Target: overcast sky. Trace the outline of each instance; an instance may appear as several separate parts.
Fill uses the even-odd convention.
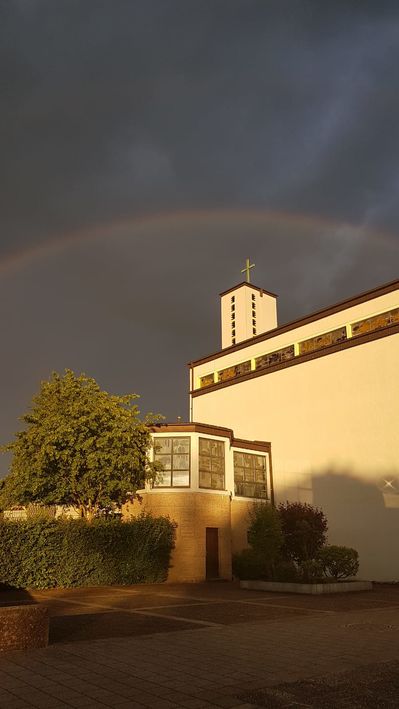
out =
[[[399,6],[398,2],[259,0],[0,0],[0,306],[2,329],[0,353],[0,441],[9,441],[41,380],[66,367],[94,376],[103,388],[116,393],[141,393],[141,409],[161,412],[170,420],[188,416],[188,373],[185,363],[220,348],[219,292],[239,282],[247,255],[255,262],[254,283],[279,294],[279,319],[281,323],[398,277],[399,177]]]

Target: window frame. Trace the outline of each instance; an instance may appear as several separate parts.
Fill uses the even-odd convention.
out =
[[[235,497],[242,497],[247,499],[271,501],[271,487],[269,491],[269,477],[270,461],[268,452],[242,450],[238,449],[233,451],[233,471],[234,493]],[[236,455],[250,456],[253,459],[259,457],[263,458],[265,462],[264,471],[265,469],[265,476],[264,483],[259,483],[255,481],[245,481],[245,474],[246,466],[236,466]],[[266,496],[246,495],[236,492],[236,484],[240,484],[245,485],[245,484],[257,486],[265,485]],[[236,481],[236,467],[242,468],[244,472],[244,481]],[[248,469],[255,471],[256,467],[254,466]]]
[[[153,439],[154,441],[154,452],[153,459],[155,463],[157,454],[155,450],[156,441],[163,441],[168,439],[172,441],[171,446],[171,453],[170,484],[168,485],[153,483],[152,488],[157,490],[166,489],[187,489],[191,488],[191,436],[171,436],[161,436]],[[173,462],[174,453],[173,448],[173,440],[187,440],[189,449],[188,456],[189,460],[188,475],[188,485],[173,485],[173,474],[174,473]],[[176,470],[175,473],[186,472],[186,470]],[[169,455],[169,454],[161,453],[158,455]],[[168,473],[170,472],[166,470],[160,472]],[[184,455],[178,453],[174,455]]]
[[[226,448],[224,440],[220,440],[216,438],[210,438],[204,437],[199,436],[198,441],[198,485],[199,489],[220,492],[226,491]],[[201,470],[201,441],[206,441],[220,443],[223,447],[223,457],[222,455],[223,465],[223,486],[219,488],[210,486],[206,486],[201,484],[201,473],[210,473],[212,483],[212,475],[220,475],[220,473],[215,473],[211,470]],[[212,458],[219,459],[222,457],[214,456],[210,453],[209,457],[211,462],[210,464],[212,469]]]

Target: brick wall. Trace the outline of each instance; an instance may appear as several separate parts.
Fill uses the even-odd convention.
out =
[[[219,531],[219,574],[221,579],[231,579],[232,537],[235,551],[246,546],[246,514],[248,503],[235,501],[231,502],[229,494],[198,492],[151,491],[142,494],[142,503],[135,501],[125,506],[123,511],[126,518],[140,514],[143,510],[159,515],[167,515],[177,523],[176,536],[176,546],[172,555],[171,566],[168,578],[169,582],[196,582],[206,580],[206,527],[216,527]],[[236,527],[232,534],[232,518]]]

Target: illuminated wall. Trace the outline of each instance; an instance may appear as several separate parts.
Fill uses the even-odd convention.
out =
[[[237,435],[247,438],[271,440],[276,500],[286,499],[306,501],[324,508],[330,522],[330,541],[356,547],[361,557],[361,576],[377,580],[399,579],[399,441],[399,336],[396,314],[399,304],[399,284],[396,290],[280,333],[272,338],[198,364],[194,370],[194,381],[199,383],[202,373],[230,368],[239,359],[253,361],[268,351],[275,351],[295,343],[297,362],[279,363],[258,373],[254,370],[229,382],[222,382],[194,393],[192,400],[193,419],[234,428]],[[348,328],[351,342],[319,341],[316,348],[310,342],[301,353],[297,344],[328,332],[338,333],[350,323],[361,323]],[[379,321],[379,327],[370,332],[369,318]],[[392,321],[378,315],[389,311],[394,313]]]

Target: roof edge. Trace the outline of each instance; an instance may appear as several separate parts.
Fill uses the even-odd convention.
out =
[[[188,362],[190,369],[236,351],[243,349],[248,346],[267,340],[301,326],[348,308],[397,290],[399,290],[399,279],[390,282],[346,299],[297,319],[245,340],[235,345],[230,346],[199,359]]]
[[[221,297],[241,287],[246,286],[247,286],[261,293],[261,294],[265,294],[278,299],[278,295],[266,290],[266,289],[253,285],[253,284],[246,281],[243,281],[232,287],[220,293],[219,296]]]
[[[187,433],[200,433],[227,438],[229,439],[231,447],[245,448],[253,450],[270,451],[272,444],[268,441],[264,441],[236,438],[232,429],[220,426],[196,422],[178,422],[174,423],[162,423],[156,424],[150,427],[151,433]]]

